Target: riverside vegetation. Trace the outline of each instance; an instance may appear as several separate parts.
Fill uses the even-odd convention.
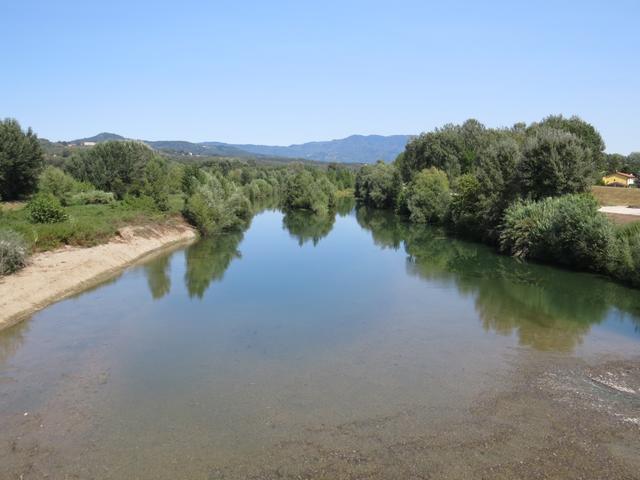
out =
[[[561,265],[566,267],[605,274],[638,287],[640,283],[640,223],[617,226],[598,212],[598,203],[588,191],[606,171],[624,164],[629,172],[638,170],[638,153],[625,157],[604,154],[604,141],[593,126],[576,117],[552,116],[532,125],[516,124],[511,128],[491,129],[472,119],[461,125],[448,125],[414,138],[392,164],[380,163],[362,168],[356,177],[355,194],[360,202],[374,207],[392,209],[414,222],[441,225],[457,235],[493,245],[502,252],[513,256]]]
[[[0,194],[4,200],[29,200],[25,208],[3,212],[1,220],[0,273],[8,274],[24,265],[28,251],[51,249],[63,244],[88,245],[107,241],[123,224],[166,221],[181,215],[206,235],[245,230],[254,214],[267,204],[281,207],[287,214],[285,221],[294,231],[304,210],[318,219],[312,223],[330,227],[339,196],[353,192],[360,203],[377,208],[389,209],[415,223],[445,226],[451,233],[486,243],[509,255],[605,274],[640,287],[640,229],[637,224],[617,227],[597,211],[598,204],[588,191],[606,171],[615,168],[640,171],[640,158],[636,153],[626,157],[604,154],[604,142],[595,128],[577,117],[552,116],[532,125],[517,124],[510,128],[491,129],[474,120],[424,133],[410,141],[395,161],[356,168],[331,163],[325,168],[297,163],[281,166],[259,164],[255,161],[219,159],[187,163],[160,154],[139,141],[108,141],[75,153],[54,164],[46,164],[36,136],[29,130],[24,133],[14,119],[0,123]]]
[[[26,207],[0,211],[0,275],[9,274],[24,266],[29,252],[53,249],[64,244],[87,246],[108,241],[122,225],[167,222],[181,215],[204,235],[244,230],[254,214],[267,204],[276,204],[288,211],[302,209],[308,210],[319,216],[328,218],[336,206],[336,198],[353,190],[355,175],[353,168],[332,164],[320,169],[296,162],[285,166],[259,165],[254,162],[213,159],[199,164],[185,164],[159,154],[139,141],[108,141],[70,155],[54,165],[46,162],[38,140],[31,130],[23,132],[17,122],[10,119],[0,123],[0,196],[7,201],[26,200]]]

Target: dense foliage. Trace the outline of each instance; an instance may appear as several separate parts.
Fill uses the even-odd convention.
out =
[[[414,177],[409,186],[406,196],[407,209],[411,220],[416,223],[427,223],[438,224],[443,222],[448,212],[451,199],[449,187],[449,182],[446,174],[438,169],[431,167],[420,172]]]
[[[43,166],[43,154],[36,135],[29,129],[24,133],[18,122],[12,119],[6,119],[0,122],[0,199],[9,200],[15,200],[32,193],[36,190],[39,174]]]
[[[398,202],[398,197],[402,189],[402,180],[398,171],[395,165],[385,163],[381,161],[373,165],[363,166],[359,171],[356,177],[355,184],[355,193],[356,197],[365,203],[373,206],[377,208],[394,208]]]
[[[39,193],[30,200],[26,208],[29,220],[34,223],[56,223],[65,221],[67,216],[60,202],[56,197],[49,193]]]
[[[596,201],[586,193],[606,171],[619,170],[634,172],[640,169],[640,155],[632,154],[627,157],[604,154],[604,143],[596,128],[577,117],[550,116],[532,125],[517,124],[510,128],[488,129],[474,119],[459,125],[450,124],[412,139],[393,164],[381,164],[362,168],[357,175],[355,193],[361,203],[378,208],[392,208],[408,217],[413,223],[441,223],[451,231],[498,246],[509,254],[579,269],[603,272],[637,285],[640,261],[638,228],[619,229],[600,213]]]
[[[507,209],[499,245],[503,251],[518,257],[535,259],[587,270],[604,271],[610,266],[615,246],[615,238],[613,226],[603,215],[598,213],[598,204],[591,195],[569,195],[536,201],[517,202]]]
[[[282,195],[282,203],[285,209],[298,209],[309,210],[318,214],[327,214],[329,210],[335,206],[336,194],[336,187],[331,182],[325,174],[319,174],[303,167],[298,167],[292,172],[286,175]]]

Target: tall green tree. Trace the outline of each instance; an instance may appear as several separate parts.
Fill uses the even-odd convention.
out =
[[[126,193],[139,194],[145,183],[145,167],[155,156],[154,152],[147,146],[141,142],[129,141],[108,141],[97,145],[88,152],[85,157],[78,157],[69,163],[67,168],[73,176],[81,180],[89,182],[101,190],[110,191],[121,199]]]
[[[600,134],[594,126],[577,116],[572,116],[568,119],[561,115],[550,115],[538,123],[534,123],[529,127],[529,131],[534,131],[540,128],[550,128],[570,133],[576,136],[590,154],[594,167],[592,171],[594,175],[598,175],[606,168],[605,161],[606,160],[604,152],[605,148],[605,143]]]
[[[407,195],[407,207],[410,214],[411,221],[418,223],[428,223],[437,224],[443,221],[448,212],[451,196],[449,189],[449,182],[446,174],[438,169],[432,167],[424,170],[415,176],[409,187]]]
[[[539,128],[525,143],[523,150],[523,156],[518,169],[518,183],[522,197],[538,200],[542,198],[586,191],[593,182],[594,168],[591,154],[582,141],[572,133],[549,128]]]
[[[394,164],[387,164],[382,161],[378,161],[375,165],[367,165],[361,168],[357,175],[355,183],[355,196],[362,202],[368,205],[378,208],[395,208],[400,193],[402,189],[402,180],[399,172]]]
[[[44,162],[43,153],[37,137],[30,128],[25,133],[15,119],[6,119],[0,122],[0,198],[7,200],[14,200],[34,192],[37,188],[38,178]]]

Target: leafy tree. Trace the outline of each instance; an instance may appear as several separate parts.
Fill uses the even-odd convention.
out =
[[[487,241],[494,243],[497,239],[504,211],[508,206],[518,196],[517,187],[514,178],[521,159],[521,153],[519,144],[514,138],[508,135],[504,135],[489,146],[479,160],[476,174],[464,174],[456,180],[454,186],[455,195],[452,202],[451,211],[451,220],[456,231],[470,237]]]
[[[619,171],[624,170],[627,159],[624,155],[616,154],[605,154],[604,169],[599,173],[606,174],[611,173]]]
[[[481,123],[474,119],[470,119],[461,125],[447,124],[441,128],[437,128],[432,132],[424,133],[410,141],[405,148],[405,152],[395,160],[403,180],[407,182],[411,180],[413,175],[428,167],[434,167],[447,173],[451,180],[459,175],[473,171],[478,159],[490,143],[490,133]]]
[[[66,205],[69,201],[71,196],[75,193],[92,190],[91,184],[83,184],[79,182],[59,168],[51,166],[47,166],[40,175],[38,187],[39,192],[53,194],[62,204]]]
[[[561,115],[551,115],[542,120],[541,122],[532,124],[529,130],[535,130],[541,128],[549,128],[570,133],[576,136],[582,143],[585,148],[590,152],[592,161],[595,165],[602,166],[604,157],[605,144],[599,132],[590,124],[577,116],[566,118]]]
[[[623,163],[621,170],[625,171],[625,172],[633,174],[640,178],[640,152],[633,152],[627,156]]]
[[[169,184],[169,169],[166,161],[154,155],[146,164],[144,168],[143,181],[141,191],[142,195],[147,195],[152,198],[158,209],[164,211],[168,210]]]
[[[355,194],[356,198],[365,204],[378,208],[394,208],[397,202],[398,196],[402,189],[402,181],[400,174],[395,165],[391,164],[387,164],[382,161],[378,161],[375,165],[367,165],[361,168],[356,177],[355,186]]]
[[[563,131],[547,128],[541,128],[536,130],[534,135],[526,140],[523,150],[523,157],[518,168],[518,182],[521,195],[535,200],[547,197],[582,192],[586,191],[592,183],[593,170],[594,166],[589,152],[575,135]]]
[[[194,164],[190,164],[185,167],[183,175],[181,181],[181,186],[182,192],[189,196],[194,194],[197,187],[199,185],[204,181],[204,176],[202,170],[198,166]]]
[[[294,172],[287,177],[284,188],[283,197],[283,206],[287,209],[303,209],[310,210],[319,214],[327,214],[330,208],[335,205],[335,186],[329,182],[325,175],[317,179],[314,176],[309,170],[302,168],[297,168]]]
[[[24,133],[16,119],[6,119],[0,122],[0,198],[7,200],[14,200],[32,193],[36,190],[39,174],[42,169],[44,160],[43,153],[37,137],[30,128]]]
[[[451,197],[447,175],[443,172],[433,167],[424,170],[415,176],[409,187],[407,195],[407,207],[409,211],[411,221],[418,223],[441,223],[447,215]]]
[[[155,156],[154,152],[143,143],[132,141],[108,141],[95,146],[83,157],[77,157],[68,163],[67,167],[73,176],[79,179],[95,185],[98,189],[113,192],[119,198],[123,198],[127,194],[140,194],[145,181],[145,167]]]

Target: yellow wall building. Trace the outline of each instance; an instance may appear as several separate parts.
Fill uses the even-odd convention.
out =
[[[620,186],[627,187],[635,185],[636,178],[634,175],[620,172],[617,172],[610,174],[603,177],[603,181],[605,185],[614,186]]]

